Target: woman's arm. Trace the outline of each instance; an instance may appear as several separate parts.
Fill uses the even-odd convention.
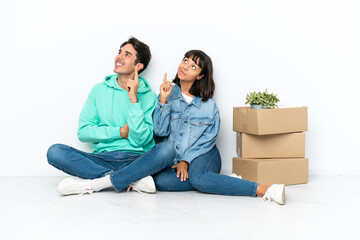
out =
[[[163,104],[158,101],[153,114],[154,133],[157,137],[158,136],[164,137],[169,135],[170,133],[170,114],[171,104]]]
[[[172,90],[172,83],[166,79],[167,75],[165,72],[163,82],[160,87],[160,92],[158,100],[153,116],[154,131],[155,135],[165,137],[163,136],[168,136],[170,133],[170,118],[171,104],[167,100]]]

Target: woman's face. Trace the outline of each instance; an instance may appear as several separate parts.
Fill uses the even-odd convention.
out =
[[[177,75],[178,73],[178,78],[183,81],[193,81],[201,79],[204,76],[202,75],[204,74],[200,75],[201,71],[202,70],[198,64],[199,60],[198,58],[196,62],[195,63],[192,59],[192,56],[189,57],[191,58],[187,58],[185,57],[179,65]]]

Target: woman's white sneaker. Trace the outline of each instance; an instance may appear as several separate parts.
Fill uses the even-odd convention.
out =
[[[237,175],[234,173],[233,173],[228,176],[232,177],[242,179],[242,176],[241,175]]]
[[[285,204],[285,185],[283,184],[274,184],[270,186],[270,187],[266,192],[262,198],[263,201],[269,200],[270,203],[272,200],[282,205]]]
[[[90,180],[78,178],[79,177],[67,177],[59,183],[57,190],[62,196],[77,194],[89,194],[93,193],[93,191],[90,184]]]
[[[127,191],[132,190],[134,190],[141,193],[143,192],[148,193],[155,193],[156,191],[156,189],[154,181],[152,177],[151,176],[147,176],[130,184],[127,190]]]

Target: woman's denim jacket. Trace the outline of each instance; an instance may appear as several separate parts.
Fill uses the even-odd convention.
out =
[[[200,97],[194,97],[191,103],[187,103],[183,97],[179,85],[174,85],[165,105],[158,101],[155,110],[153,114],[154,134],[158,136],[166,137],[165,140],[171,143],[175,148],[177,154],[174,160],[174,164],[177,164],[181,159],[190,163],[196,158],[209,151],[214,147],[219,130],[220,122],[219,112],[214,100],[210,98],[204,103]]]

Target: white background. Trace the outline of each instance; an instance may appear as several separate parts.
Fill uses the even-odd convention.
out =
[[[360,3],[356,1],[225,1],[196,1],[192,0],[170,1],[115,1],[73,0],[64,1],[34,0],[0,0],[0,102],[1,106],[0,129],[0,176],[64,175],[47,164],[46,153],[48,147],[54,143],[64,143],[83,150],[90,150],[89,145],[79,142],[76,137],[78,117],[83,104],[91,88],[95,83],[103,81],[104,77],[113,73],[113,61],[120,45],[130,36],[134,36],[145,42],[151,47],[153,58],[147,70],[143,74],[157,94],[165,70],[172,78],[184,53],[191,49],[202,49],[213,59],[216,88],[215,99],[220,110],[222,121],[217,143],[222,155],[223,172],[230,172],[232,159],[236,155],[235,134],[232,130],[232,107],[244,105],[246,94],[251,91],[267,90],[277,93],[283,105],[309,106],[309,130],[306,134],[306,155],[309,159],[310,174],[360,174],[359,121],[359,89],[357,83],[360,78]]]

